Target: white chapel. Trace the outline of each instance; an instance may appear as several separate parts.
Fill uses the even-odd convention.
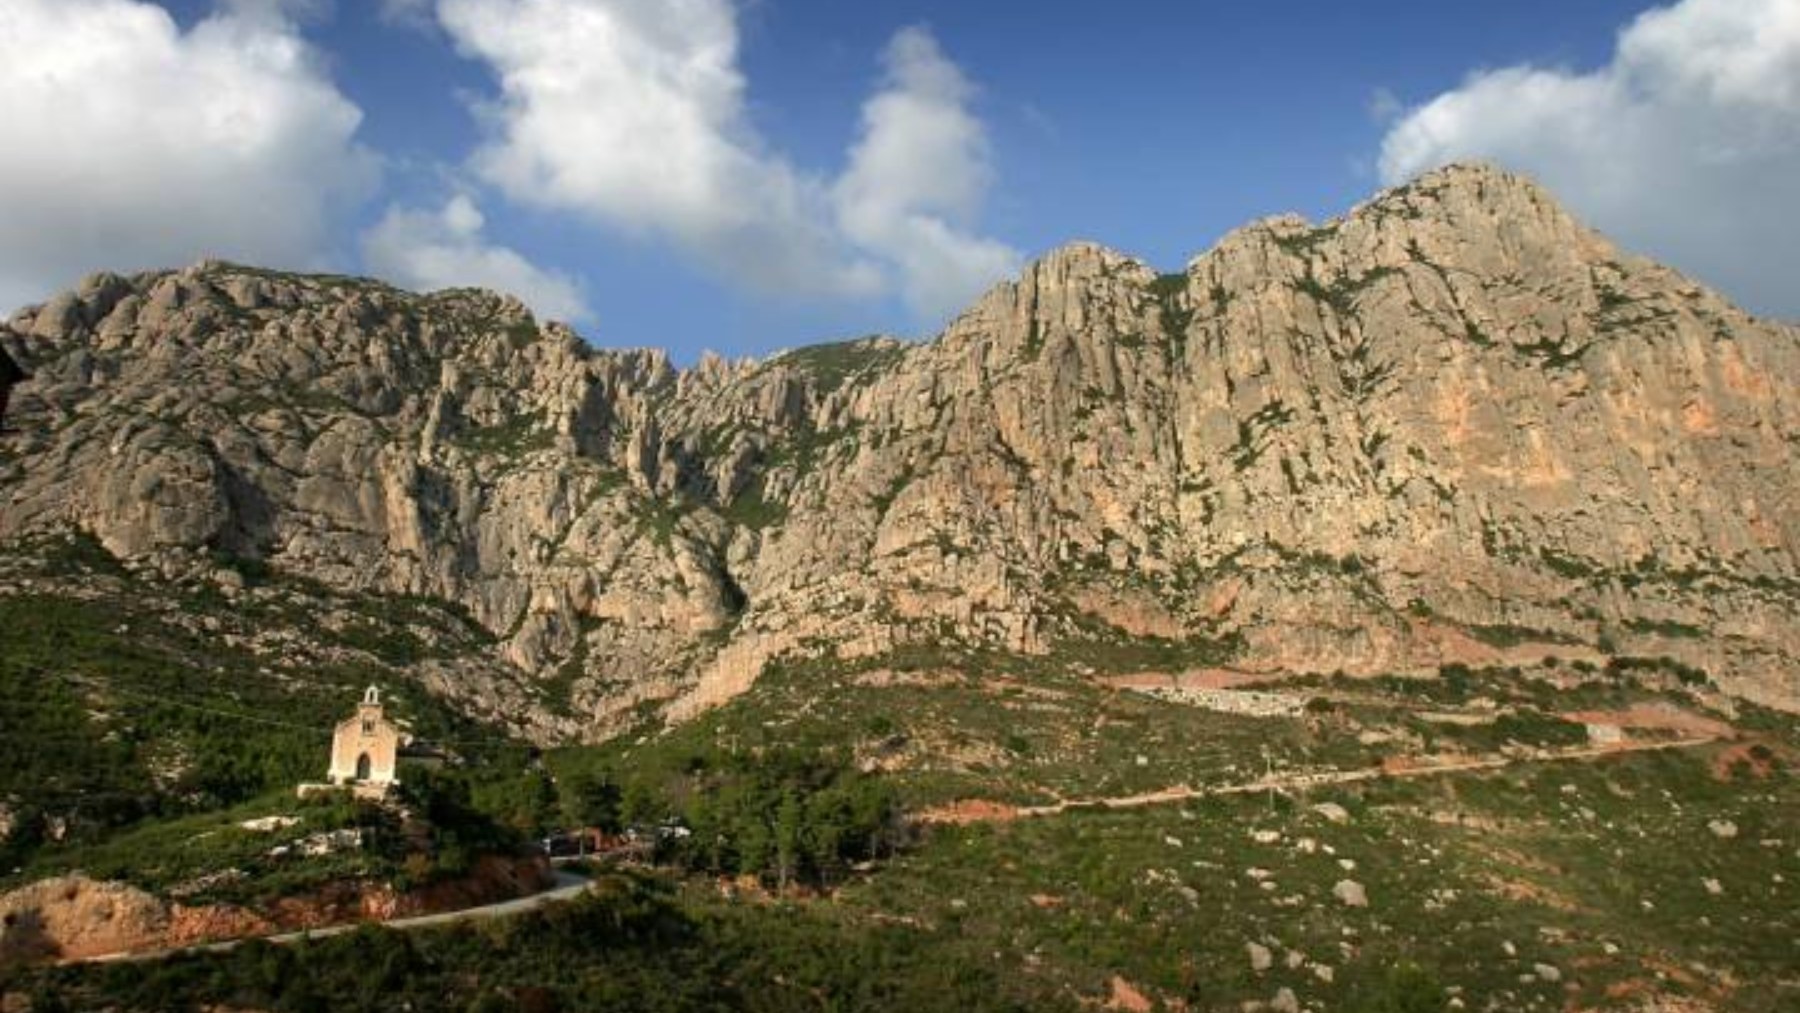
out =
[[[354,714],[337,725],[334,732],[328,780],[335,785],[367,786],[382,791],[397,782],[396,772],[401,736],[400,729],[385,717],[378,687],[370,686]]]

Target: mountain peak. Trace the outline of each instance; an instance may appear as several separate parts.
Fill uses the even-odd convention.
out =
[[[1505,168],[1491,161],[1477,159],[1451,162],[1425,171],[1415,176],[1411,182],[1428,186],[1496,186],[1522,188],[1543,192],[1543,187],[1527,174]]]
[[[1555,205],[1559,203],[1551,192],[1530,175],[1505,168],[1495,163],[1477,160],[1453,162],[1422,172],[1407,180],[1383,190],[1366,203],[1377,203],[1393,195],[1409,195],[1417,198],[1452,202],[1462,200],[1483,203],[1501,203],[1518,200]]]
[[[1143,265],[1140,258],[1101,243],[1089,240],[1072,240],[1059,245],[1043,253],[1024,270],[1026,274],[1048,274],[1054,276],[1082,276],[1109,272],[1130,264]]]
[[[1554,195],[1530,176],[1483,161],[1454,162],[1423,173],[1399,185],[1388,188],[1353,209],[1346,218],[1397,211],[1405,217],[1444,220],[1457,225],[1470,223],[1475,215],[1524,223],[1542,223],[1558,231],[1578,222]]]

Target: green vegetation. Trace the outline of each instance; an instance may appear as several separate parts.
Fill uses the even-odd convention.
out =
[[[293,716],[296,728],[223,719],[208,710],[266,714],[278,691],[264,683],[233,684],[224,665],[198,662],[212,647],[185,631],[161,628],[149,617],[66,598],[31,595],[0,598],[0,627],[9,632],[0,654],[0,694],[7,702],[0,730],[0,797],[18,800],[20,829],[0,844],[0,865],[9,869],[42,843],[48,815],[55,817],[75,841],[146,817],[233,804],[280,784],[292,785],[317,770],[327,736],[303,726],[325,727],[331,718],[319,698],[298,700],[278,710]],[[346,685],[339,699],[355,699]]]
[[[810,377],[817,392],[822,395],[833,393],[847,383],[858,384],[866,382],[896,363],[904,356],[907,346],[895,340],[869,337],[850,341],[809,346],[782,353],[773,362],[792,367]]]
[[[1203,666],[1222,664],[1241,653],[1243,646],[1240,635],[1228,634],[1215,638],[1200,636],[1179,640],[1153,636],[1130,636],[1096,623],[1089,623],[1089,636],[1058,641],[1054,650],[1058,662],[1082,666],[1097,672],[1174,671]]]
[[[1185,273],[1160,274],[1149,284],[1149,290],[1158,305],[1162,329],[1171,341],[1178,343],[1185,341],[1187,330],[1196,314],[1191,305],[1183,305],[1183,299],[1188,283],[1188,277]]]
[[[1308,1007],[1366,1013],[1449,1009],[1453,995],[1467,1008],[1549,1013],[1567,1008],[1629,1009],[1629,996],[1687,997],[1727,1009],[1772,1013],[1792,1007],[1793,942],[1800,916],[1788,890],[1800,868],[1792,849],[1759,843],[1800,837],[1800,781],[1789,774],[1719,780],[1707,756],[1673,752],[1321,790],[1311,795],[1225,798],[1127,811],[1085,811],[1021,822],[933,827],[914,848],[825,895],[736,899],[711,884],[637,873],[605,874],[596,897],[515,920],[402,935],[375,931],[286,948],[259,946],[142,966],[17,971],[11,986],[41,1002],[141,1010],[207,1002],[276,1009],[490,1008],[677,1010],[1082,1009],[1104,1004],[1117,976],[1162,1007],[1225,1012],[1289,988]],[[1346,907],[1332,892],[1346,878],[1366,888],[1367,907]],[[1310,809],[1323,800],[1343,806],[1350,819],[1335,823]],[[1245,945],[1268,947],[1274,966],[1253,971]],[[1707,831],[1719,819],[1739,828],[1728,840]]]
[[[550,447],[552,435],[540,413],[524,413],[509,418],[499,424],[468,429],[458,433],[454,439],[455,444],[473,453],[510,459]]]
[[[1628,566],[1608,566],[1589,558],[1571,555],[1546,547],[1529,548],[1504,543],[1501,534],[1484,528],[1482,541],[1490,554],[1507,558],[1535,557],[1548,568],[1559,575],[1602,590],[1615,585],[1629,590],[1641,587],[1665,587],[1685,592],[1704,592],[1745,589],[1782,594],[1800,593],[1800,581],[1766,574],[1747,574],[1715,560],[1675,566],[1650,553]],[[1642,631],[1671,636],[1684,635],[1673,626],[1660,629],[1654,620],[1628,620],[1627,625]]]
[[[260,904],[348,881],[383,882],[405,890],[469,874],[479,856],[518,854],[524,842],[518,828],[505,826],[471,803],[470,778],[408,767],[396,808],[352,798],[346,793],[331,793],[298,800],[291,789],[271,792],[235,806],[168,818],[146,819],[113,834],[43,848],[10,880],[25,882],[78,870],[93,878],[121,881],[189,903]]]
[[[1314,572],[1342,575],[1348,577],[1359,577],[1366,571],[1363,559],[1352,553],[1338,557],[1320,550],[1299,551],[1278,543],[1271,543],[1268,547],[1290,565]]]
[[[1133,644],[1064,643],[1050,658],[1034,659],[944,645],[918,645],[850,664],[827,660],[781,664],[765,673],[748,693],[681,726],[645,738],[630,734],[573,759],[558,750],[545,761],[560,776],[573,765],[599,768],[625,793],[682,799],[684,778],[725,766],[718,756],[775,757],[793,751],[883,768],[899,805],[908,809],[968,796],[1027,802],[1152,790],[1172,784],[1227,779],[1260,763],[1265,746],[1278,769],[1318,764],[1354,766],[1374,762],[1375,756],[1347,733],[1290,719],[1264,719],[1212,712],[1099,685],[1083,673],[1103,662],[1113,671],[1130,671],[1156,662],[1154,641]],[[1176,648],[1174,657],[1217,657],[1204,642]],[[622,808],[638,819],[647,810],[628,802]],[[647,779],[654,793],[632,788],[632,781]],[[685,813],[679,803],[666,812]]]
[[[1608,660],[1604,669],[1609,676],[1622,677],[1641,672],[1654,674],[1667,673],[1683,685],[1700,686],[1710,683],[1710,678],[1704,670],[1665,656],[1651,658],[1628,656],[1617,656]]]
[[[1585,578],[1597,573],[1596,568],[1590,563],[1582,559],[1564,554],[1549,548],[1540,546],[1537,551],[1539,559],[1554,572],[1562,576],[1572,578]]]
[[[657,545],[666,549],[671,546],[675,533],[693,505],[683,497],[678,494],[665,499],[642,498],[635,513],[638,525]]]
[[[819,1009],[827,995],[832,1009],[993,1010],[1074,1009],[1074,1003],[1041,999],[970,945],[958,945],[914,927],[839,917],[828,909],[797,903],[742,905],[674,888],[666,880],[634,874],[608,874],[588,898],[516,919],[406,935],[372,929],[286,948],[257,943],[226,954],[135,965],[39,972],[17,982],[39,1010],[91,1005],[103,998],[131,1011],[182,1007],[202,998],[282,1011],[497,1010],[691,1011],[732,1009],[756,1013]]]
[[[1505,648],[1531,642],[1573,643],[1578,639],[1567,634],[1511,624],[1478,625],[1471,624],[1464,626],[1465,631],[1475,639],[1492,646]]]
[[[1233,459],[1234,469],[1241,472],[1253,466],[1269,446],[1272,431],[1277,427],[1292,421],[1296,412],[1278,399],[1264,405],[1248,417],[1238,421],[1238,442]]]
[[[422,886],[556,827],[591,826],[654,841],[656,867],[602,872],[596,896],[515,919],[405,934],[375,931],[288,947],[261,945],[139,966],[0,969],[0,992],[29,996],[34,1010],[109,1008],[698,1010],[1091,1009],[1106,1004],[1120,979],[1162,1009],[1232,1011],[1290,988],[1304,1007],[1364,1013],[1485,1008],[1530,1011],[1621,1008],[1619,996],[1662,994],[1770,1013],[1792,1007],[1800,875],[1800,723],[1745,704],[1736,721],[1750,739],[1711,747],[1518,765],[1486,772],[1203,797],[1135,808],[1076,805],[1057,815],[963,825],[910,822],[903,814],[962,800],[1028,805],[1243,783],[1263,775],[1364,767],[1420,748],[1521,755],[1583,744],[1586,730],[1558,713],[1665,701],[1714,718],[1679,686],[1706,678],[1673,658],[1621,657],[1608,666],[1444,667],[1437,679],[1306,677],[1278,687],[1307,701],[1292,717],[1227,714],[1110,686],[1102,675],[1216,665],[1239,649],[1229,637],[1159,642],[1062,616],[1051,653],[1030,659],[935,639],[872,658],[782,662],[735,700],[670,730],[647,724],[606,744],[533,753],[452,713],[404,675],[409,658],[452,657],[490,642],[445,602],[338,596],[227,556],[256,592],[228,600],[206,585],[144,586],[89,542],[44,551],[30,596],[0,597],[0,693],[28,704],[0,709],[0,792],[31,827],[67,820],[68,837],[15,836],[5,857],[20,880],[78,868],[198,902],[260,903],[347,879]],[[380,681],[423,735],[449,743],[462,765],[403,773],[410,819],[340,797],[297,803],[290,784],[319,776],[323,731],[366,681]],[[309,630],[314,651],[278,663],[243,646],[251,626]],[[1284,562],[1335,579],[1365,580],[1362,559],[1277,552]],[[299,843],[347,830],[363,845],[296,858]],[[1494,644],[1542,639],[1538,631],[1504,626],[1471,631]],[[1333,892],[1346,879],[1365,887],[1368,906],[1346,906]],[[80,575],[95,595],[70,594],[53,574]],[[1274,966],[1253,970],[1249,943],[1268,948]],[[1342,822],[1312,808],[1329,800],[1349,814]],[[1645,619],[1632,633],[1680,636]]]
[[[766,464],[766,470],[788,468],[797,476],[804,476],[812,472],[827,455],[841,446],[854,448],[860,426],[842,428],[814,429],[809,428],[795,433],[772,452]]]
[[[1496,345],[1494,338],[1470,318],[1464,316],[1463,321],[1466,339],[1477,347],[1490,348]]]
[[[1023,348],[1023,358],[1026,363],[1034,362],[1038,359],[1044,346],[1045,340],[1041,324],[1037,316],[1037,308],[1034,302],[1028,322],[1028,330]]]
[[[1152,295],[1163,301],[1170,301],[1185,291],[1188,283],[1188,277],[1185,272],[1158,274],[1149,284],[1148,289]]]
[[[767,499],[765,480],[759,476],[738,492],[722,512],[723,516],[735,525],[758,529],[777,526],[785,519],[787,511],[785,505],[776,500]]]
[[[1338,222],[1329,222],[1322,225],[1271,235],[1276,245],[1288,253],[1304,258],[1309,258],[1318,246],[1336,237],[1339,226]]]
[[[44,591],[0,597],[0,700],[0,798],[12,813],[15,831],[0,841],[0,877],[21,866],[65,864],[125,830],[233,808],[321,777],[331,729],[367,684],[380,683],[391,706],[423,739],[456,743],[456,753],[477,769],[498,772],[522,768],[526,750],[457,714],[418,684],[404,667],[414,661],[483,648],[490,641],[456,608],[425,598],[343,596],[265,573],[257,578],[272,593],[226,601],[212,585],[147,586],[125,572],[90,539],[80,538],[19,545],[7,565],[46,582]],[[306,630],[305,647],[295,658],[272,660],[243,645],[253,630]],[[60,591],[55,581],[76,577],[102,594]]]
[[[1581,746],[1588,741],[1585,725],[1531,710],[1498,715],[1492,722],[1468,725],[1456,724],[1431,724],[1414,719],[1407,726],[1424,739],[1426,749],[1431,750],[1450,744],[1467,751],[1490,754],[1518,746],[1552,749]]]
[[[913,481],[917,474],[915,465],[909,460],[899,474],[894,477],[887,489],[877,495],[873,502],[878,517],[884,517],[901,492]],[[1066,478],[1073,463],[1071,459],[1064,461],[1064,473]]]
[[[1529,344],[1512,344],[1515,353],[1537,360],[1543,368],[1553,370],[1564,369],[1579,363],[1591,344],[1572,344],[1556,338],[1546,337]]]
[[[563,797],[564,812],[581,822],[614,831],[627,827],[680,827],[682,832],[667,836],[660,847],[662,858],[693,871],[759,877],[780,889],[797,882],[821,886],[840,881],[852,864],[891,854],[900,839],[895,791],[885,779],[858,773],[840,752],[777,747],[748,752],[703,745],[694,749],[626,762],[591,750],[568,750],[551,758],[559,782],[568,786]]]
[[[1672,638],[1695,639],[1705,637],[1705,631],[1696,625],[1670,620],[1654,620],[1634,618],[1626,620],[1625,626],[1635,633],[1643,633]]]

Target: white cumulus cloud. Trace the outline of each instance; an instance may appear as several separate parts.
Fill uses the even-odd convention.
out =
[[[333,222],[372,190],[379,163],[355,138],[362,112],[333,86],[291,19],[308,5],[259,0],[226,4],[184,32],[160,6],[138,0],[0,0],[0,37],[7,40],[7,55],[0,63],[0,117],[6,145],[0,164],[0,304],[0,312],[42,298],[94,268],[137,269],[215,256],[288,266],[314,266],[329,259]]]
[[[852,150],[849,167],[833,189],[840,226],[852,241],[897,265],[906,301],[923,317],[938,317],[955,310],[991,282],[1016,270],[1020,254],[1002,243],[976,235],[969,229],[994,178],[984,125],[967,109],[973,88],[959,69],[945,57],[933,37],[920,28],[906,28],[896,35],[885,52],[886,78],[883,87],[863,107],[863,135]]]
[[[669,240],[724,276],[756,290],[787,295],[881,296],[897,288],[922,313],[940,313],[949,302],[996,280],[1017,260],[1010,250],[968,232],[991,174],[984,132],[968,110],[969,85],[923,30],[903,30],[887,52],[888,79],[866,108],[863,134],[842,180],[802,170],[768,145],[749,118],[736,14],[730,0],[438,0],[438,18],[459,49],[491,67],[499,94],[481,109],[490,136],[471,161],[476,174],[516,202],[572,212],[603,225]],[[891,197],[873,191],[887,182],[901,188]]]
[[[1405,112],[1382,141],[1381,171],[1391,183],[1452,160],[1477,156],[1532,173],[1580,214],[1627,246],[1667,259],[1763,312],[1800,317],[1800,285],[1795,285],[1792,265],[1800,261],[1800,230],[1793,226],[1800,203],[1800,3],[1793,0],[1684,0],[1642,14],[1622,30],[1610,63],[1589,73],[1521,66],[1474,73],[1462,86]]]
[[[743,76],[738,70],[736,16],[727,0],[441,0],[440,22],[462,49],[489,64],[499,80],[500,96],[488,111],[494,137],[474,156],[475,171],[513,200],[542,207],[572,210],[597,221],[670,238],[717,269],[757,289],[805,295],[872,292],[879,282],[870,265],[844,255],[819,211],[824,202],[820,186],[763,149],[745,117]]]
[[[458,193],[436,212],[390,207],[381,221],[362,236],[363,263],[368,270],[406,287],[424,291],[455,287],[482,287],[518,296],[540,317],[575,323],[593,319],[578,284],[566,275],[538,267],[511,248],[489,244],[482,236],[485,219],[470,196]]]

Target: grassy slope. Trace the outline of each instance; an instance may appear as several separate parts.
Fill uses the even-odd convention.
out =
[[[1056,988],[1097,996],[1115,972],[1164,997],[1231,1005],[1287,987],[1332,1009],[1371,1004],[1386,985],[1386,969],[1408,960],[1427,968],[1444,984],[1510,1009],[1561,1009],[1567,990],[1583,1003],[1600,1003],[1609,984],[1653,979],[1661,964],[1692,974],[1697,993],[1726,978],[1737,981],[1728,1009],[1778,1010],[1800,997],[1777,984],[1800,966],[1794,884],[1800,874],[1800,784],[1789,774],[1768,782],[1719,784],[1695,756],[1655,754],[1589,764],[1555,764],[1506,774],[1390,784],[1327,794],[1356,814],[1349,824],[1333,824],[1304,808],[1252,798],[935,831],[930,845],[845,895],[847,905],[983,938],[1010,953],[1036,955],[1021,968]],[[1332,897],[1332,885],[1347,877],[1367,887],[1369,908],[1347,908]],[[1333,968],[1333,983],[1284,964],[1289,949]],[[1248,942],[1268,945],[1279,969],[1255,975],[1245,954]],[[1563,982],[1520,982],[1539,962],[1559,968]],[[1706,829],[1718,817],[1736,821],[1740,836],[1721,842]],[[1423,815],[1433,811],[1461,812],[1482,825],[1445,825]],[[1276,844],[1257,844],[1257,829],[1282,833]],[[1263,889],[1251,869],[1266,870],[1276,889]],[[1719,880],[1721,895],[1707,893],[1706,878]]]
[[[1796,885],[1800,875],[1800,778],[1779,763],[1767,779],[1715,777],[1708,766],[1717,748],[1522,765],[1502,772],[1336,788],[1294,798],[1247,797],[968,827],[932,827],[915,849],[837,893],[836,903],[803,907],[838,934],[897,924],[935,941],[943,960],[1008,966],[1006,997],[1044,1001],[1104,996],[1115,973],[1164,1000],[1222,1009],[1287,988],[1330,1009],[1382,1008],[1399,989],[1391,971],[1410,962],[1481,1007],[1558,1009],[1567,1001],[1606,1006],[1610,987],[1626,996],[1661,989],[1719,1001],[1725,1009],[1776,1010],[1799,1001]],[[1462,672],[1445,681],[1319,682],[1313,690],[1340,701],[1297,719],[1241,718],[1115,692],[1014,659],[980,658],[953,667],[982,678],[955,677],[936,664],[863,675],[807,666],[779,671],[732,705],[606,759],[625,772],[679,771],[710,749],[757,751],[791,743],[850,744],[868,761],[887,763],[914,808],[964,796],[1013,801],[1126,794],[1178,784],[1232,783],[1262,774],[1264,750],[1277,770],[1366,765],[1399,744],[1359,745],[1359,730],[1394,729],[1435,750],[1478,752],[1579,744],[1581,727],[1554,718],[1555,710],[1621,708],[1654,700],[1704,710],[1686,692],[1610,677],[1559,688],[1527,671]],[[1748,708],[1737,723],[1780,756],[1800,756],[1800,725],[1783,716]],[[1479,698],[1509,712],[1493,724],[1466,726],[1420,722],[1413,708],[1454,709]],[[1369,909],[1346,909],[1330,893],[1341,877],[1362,882],[1373,900]],[[1254,941],[1273,949],[1279,969],[1253,975],[1244,947]],[[1307,808],[1328,798],[1357,813],[1348,825],[1331,824]],[[1707,830],[1711,820],[1733,820],[1739,833],[1727,841]],[[1556,968],[1559,981],[1522,980],[1539,962]],[[1256,844],[1255,830],[1280,831],[1279,845]],[[707,911],[720,903],[702,890],[690,902]],[[1287,950],[1307,955],[1300,969],[1285,968]],[[1247,874],[1268,869],[1272,891]],[[1330,983],[1311,967],[1330,965]]]
[[[20,828],[0,846],[0,887],[70,867],[120,868],[105,852],[136,846],[139,868],[155,868],[163,850],[181,846],[157,828],[261,799],[259,814],[288,810],[294,784],[323,777],[331,727],[370,682],[381,684],[394,708],[427,738],[460,742],[459,750],[507,777],[522,767],[524,748],[462,717],[412,680],[404,665],[419,658],[475,649],[480,637],[452,613],[430,603],[326,596],[313,587],[295,586],[292,595],[228,601],[210,587],[151,585],[119,569],[90,543],[54,541],[25,547],[3,559],[14,592],[0,597],[0,799]],[[292,637],[292,653],[262,653],[247,646],[251,634],[271,629]],[[343,620],[333,628],[319,621],[327,609]],[[176,867],[190,856],[169,855]],[[149,875],[145,885],[167,885]]]
[[[1800,872],[1800,782],[1787,772],[1763,779],[1715,780],[1703,756],[1646,753],[1591,765],[1557,764],[1493,775],[1379,785],[1274,804],[1259,797],[932,831],[913,852],[823,900],[726,899],[708,885],[611,884],[611,898],[508,924],[313,946],[300,951],[183,959],[149,973],[69,970],[36,974],[24,987],[88,1003],[105,997],[128,1008],[152,1009],[172,996],[282,1008],[368,1009],[410,997],[433,1008],[514,1008],[524,998],[567,1009],[1075,1009],[1109,994],[1115,974],[1167,1008],[1228,1009],[1288,987],[1313,1008],[1344,1010],[1441,1009],[1452,989],[1473,1009],[1626,1008],[1623,999],[1646,990],[1697,996],[1734,1011],[1793,1009]],[[1341,877],[1366,887],[1369,907],[1346,908],[1330,892]],[[1352,811],[1349,823],[1331,823],[1305,805],[1328,798]],[[1252,940],[1272,949],[1274,968],[1253,972],[1244,948]],[[1706,830],[1709,819],[1733,819],[1740,833],[1726,841]],[[367,990],[382,966],[396,967],[378,1000]],[[1435,1004],[1395,1005],[1422,984]],[[1464,814],[1462,827],[1425,817],[1433,810]],[[1255,830],[1279,832],[1276,843],[1258,843]],[[1560,981],[1547,981],[1536,965],[1556,967]],[[1267,890],[1248,870],[1267,870]]]
[[[1331,764],[1353,766],[1373,762],[1377,755],[1327,722],[1271,721],[1169,705],[1139,694],[1112,690],[1038,661],[988,653],[914,663],[898,658],[859,663],[856,669],[818,662],[767,671],[747,695],[663,734],[625,735],[614,745],[554,759],[566,763],[597,763],[627,772],[680,771],[693,757],[713,750],[758,751],[778,746],[847,747],[865,764],[887,770],[896,778],[903,800],[914,808],[968,796],[1027,802],[1151,790],[1174,784],[1247,779],[1266,770],[1264,750],[1276,770]]]

